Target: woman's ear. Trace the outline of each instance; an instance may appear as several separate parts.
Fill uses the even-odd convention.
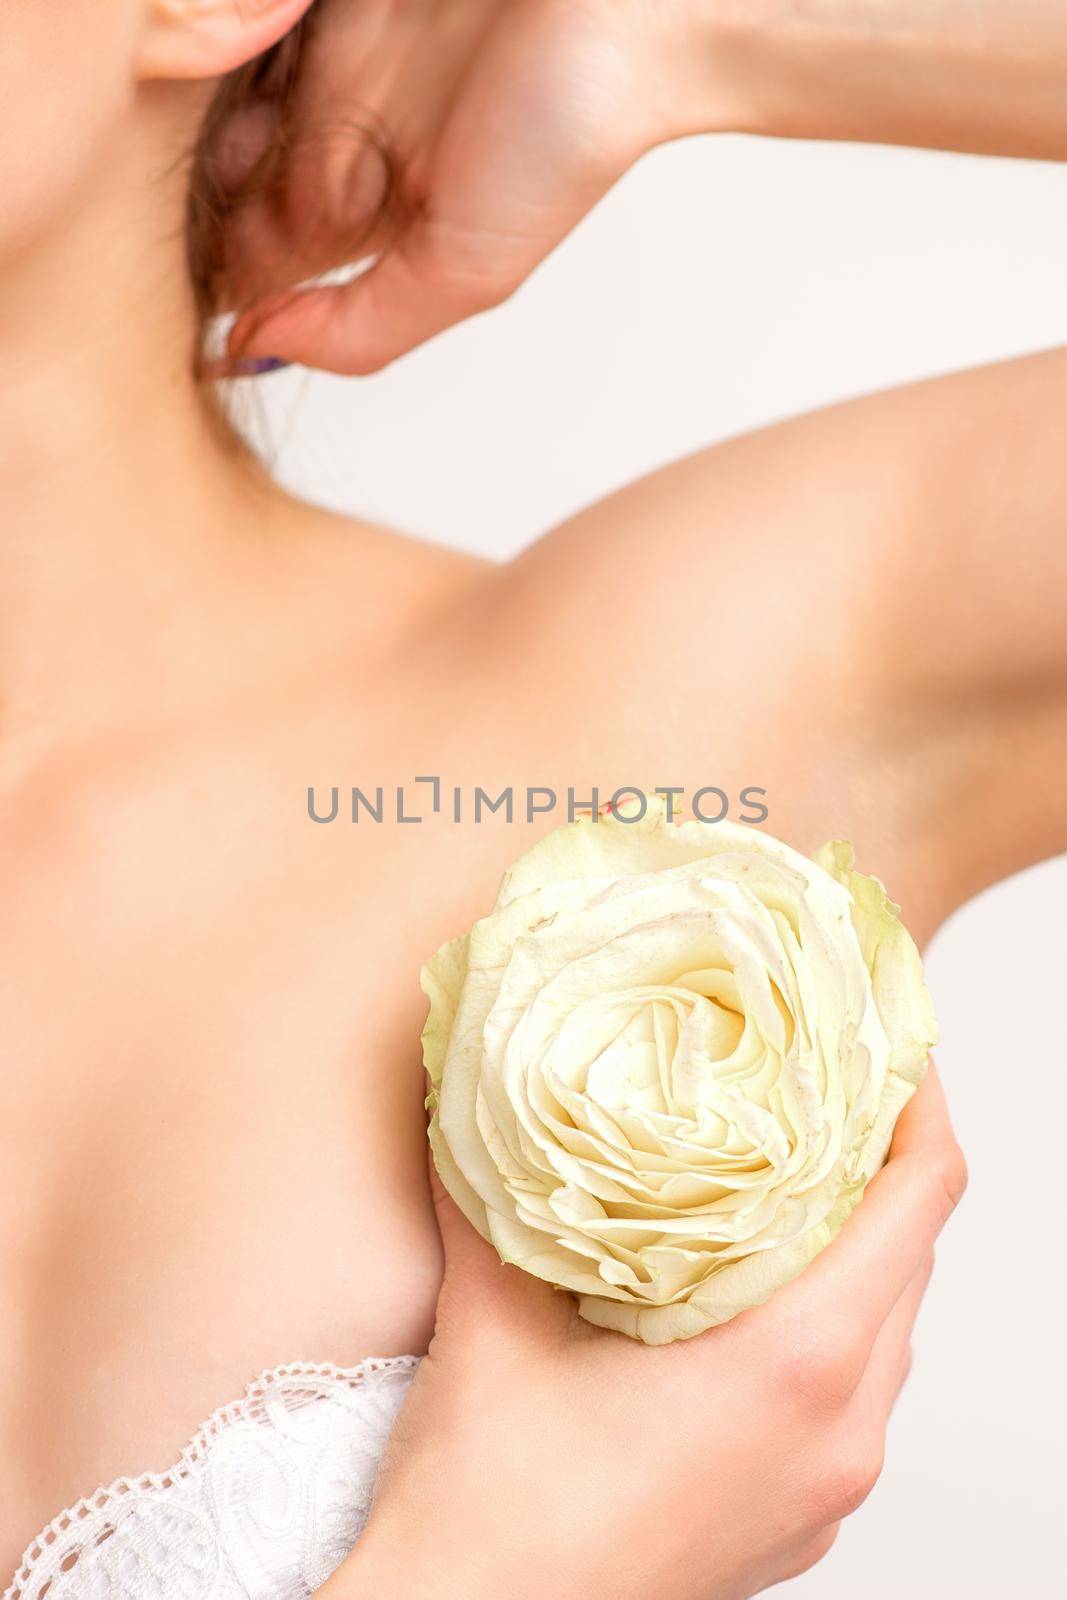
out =
[[[146,19],[136,66],[140,79],[208,79],[220,76],[256,57],[282,38],[310,7],[314,0],[146,0]]]

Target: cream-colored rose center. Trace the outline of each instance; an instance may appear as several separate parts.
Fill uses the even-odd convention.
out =
[[[628,966],[626,949],[606,947],[573,963],[533,999],[511,1040],[515,1087],[522,1085],[525,1114],[519,1116],[520,1170],[509,1174],[513,1196],[524,1206],[532,1205],[530,1178],[547,1178],[545,1201],[562,1222],[600,1240],[609,1256],[599,1264],[614,1279],[619,1266],[626,1281],[647,1276],[645,1252],[677,1234],[677,1246],[712,1251],[751,1236],[763,1226],[765,1196],[796,1175],[813,1153],[792,1093],[782,1085],[797,1034],[797,1018],[764,964],[752,994],[753,967],[743,974],[729,965],[717,940],[691,940],[680,928],[673,952],[652,963],[652,980],[590,995],[590,963]]]

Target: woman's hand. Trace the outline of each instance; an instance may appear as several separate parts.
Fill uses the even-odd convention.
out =
[[[933,1068],[900,1119],[889,1161],[840,1235],[801,1276],[762,1306],[692,1341],[651,1349],[581,1323],[571,1300],[499,1261],[442,1193],[438,1202],[447,1264],[434,1340],[401,1413],[384,1462],[369,1524],[353,1555],[321,1592],[331,1600],[375,1600],[387,1593],[413,1600],[585,1599],[609,1595],[615,1600],[741,1600],[818,1562],[833,1542],[839,1522],[862,1502],[880,1472],[887,1420],[908,1369],[910,1333],[930,1271],[933,1244],[964,1188],[965,1170]]]
[[[334,138],[333,131],[363,120],[379,130],[399,173],[392,228],[370,237],[368,254],[387,244],[381,263],[354,285],[265,302],[238,320],[230,339],[231,354],[241,358],[283,358],[353,374],[373,371],[451,324],[508,296],[642,153],[667,136],[676,82],[647,18],[655,8],[632,0],[458,0],[316,0],[300,70],[296,127],[327,142],[326,160],[294,163],[289,184],[295,191],[270,219],[261,214],[244,233],[246,256],[285,259],[276,219],[287,217],[306,230],[311,212],[340,240],[351,233],[375,188],[376,160],[359,138]]]
[[[358,253],[381,261],[354,284],[264,300],[238,319],[230,339],[231,356],[244,360],[289,359],[346,373],[371,372],[449,326],[508,297],[640,156],[660,143],[694,132],[735,131],[1056,157],[1067,155],[1067,123],[1062,86],[1067,56],[1067,18],[1058,0],[981,0],[961,9],[910,0],[484,0],[317,0],[297,82],[296,129],[312,137],[308,158],[291,162],[286,193],[252,210],[236,239],[233,281],[291,281],[294,262],[316,271],[347,258],[382,178],[377,158],[350,126],[369,119],[392,150],[398,176],[390,230],[372,233]]]

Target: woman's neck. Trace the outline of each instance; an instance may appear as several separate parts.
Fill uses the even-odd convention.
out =
[[[136,716],[148,698],[165,696],[195,673],[205,627],[217,624],[269,529],[279,498],[211,412],[191,370],[196,317],[184,268],[182,175],[159,178],[131,129],[130,151],[117,154],[97,192],[77,197],[62,225],[33,240],[18,258],[0,262],[0,331],[7,367],[0,391],[0,740],[7,754],[110,716]]]

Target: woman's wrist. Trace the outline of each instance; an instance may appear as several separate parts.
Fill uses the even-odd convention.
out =
[[[965,6],[944,6],[925,0],[720,0],[698,0],[679,9],[673,42],[679,91],[671,102],[675,134],[720,131],[821,140],[883,143],[1048,159],[1067,159],[1067,106],[1062,91],[1067,59],[1067,16],[1059,0],[976,0]]]
[[[407,1516],[399,1526],[380,1514],[368,1524],[353,1551],[324,1588],[316,1592],[320,1600],[499,1600],[502,1592],[521,1600],[522,1592],[510,1583],[502,1585],[499,1575],[485,1574],[478,1556],[465,1543],[460,1530],[451,1530],[448,1548],[429,1544],[421,1534],[421,1519],[417,1514]]]

